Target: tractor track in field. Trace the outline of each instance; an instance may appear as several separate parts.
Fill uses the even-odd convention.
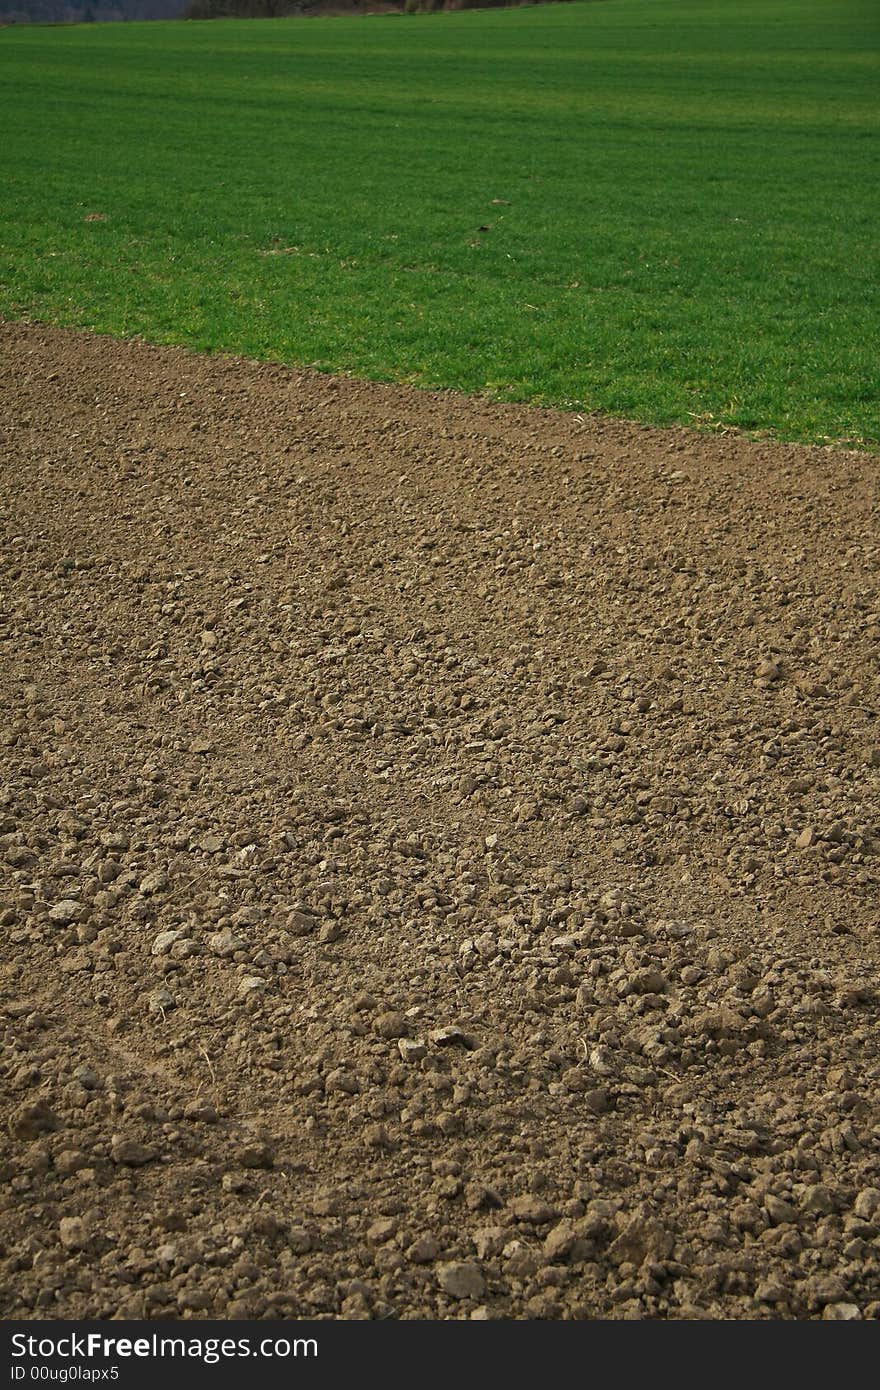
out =
[[[880,898],[880,621],[877,457],[511,407],[45,328],[0,323],[0,1095],[0,1315],[6,1318],[852,1318],[880,1316]]]

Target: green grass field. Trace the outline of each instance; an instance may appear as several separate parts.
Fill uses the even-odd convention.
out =
[[[0,314],[336,370],[641,419],[771,431],[784,438],[876,444],[880,437],[880,101],[880,17],[875,0],[604,0],[598,3],[406,17],[5,29],[0,32]]]

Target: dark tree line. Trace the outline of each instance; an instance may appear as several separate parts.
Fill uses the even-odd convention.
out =
[[[184,14],[186,19],[243,18],[272,18],[321,14],[420,13],[442,10],[506,7],[528,3],[541,3],[541,0],[190,0]]]

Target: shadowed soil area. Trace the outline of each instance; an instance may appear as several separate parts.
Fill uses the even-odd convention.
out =
[[[880,812],[878,459],[864,454],[701,435],[416,391],[42,328],[0,324],[0,1064],[0,1314],[7,1318],[851,1318],[880,1316],[880,1052],[877,1025]]]

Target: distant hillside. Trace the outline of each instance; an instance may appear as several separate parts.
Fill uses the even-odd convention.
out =
[[[111,22],[160,19],[273,18],[303,16],[390,13],[411,13],[474,8],[488,8],[540,2],[543,0],[0,0],[0,24],[41,24]]]
[[[0,0],[0,24],[45,24],[101,22],[181,18],[188,0]]]

